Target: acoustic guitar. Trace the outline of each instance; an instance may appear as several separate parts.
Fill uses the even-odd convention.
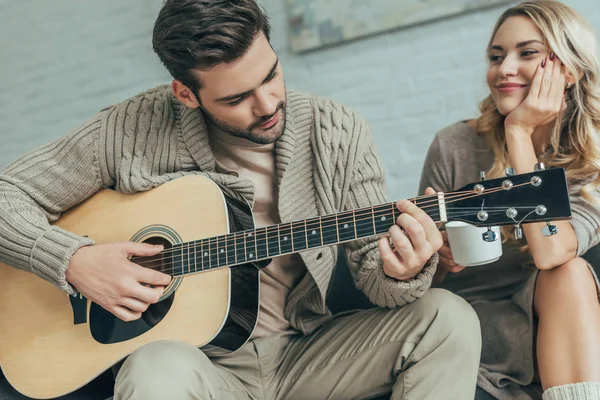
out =
[[[10,384],[19,392],[29,397],[43,399],[65,395],[83,386],[140,347],[152,341],[167,339],[184,341],[197,347],[212,344],[234,351],[245,343],[252,334],[260,308],[258,292],[260,270],[274,257],[386,233],[400,214],[393,202],[254,229],[251,214],[240,204],[226,197],[215,183],[201,176],[185,176],[145,192],[128,196],[106,188],[64,214],[54,225],[82,236],[87,236],[99,243],[123,241],[161,243],[166,248],[154,257],[131,257],[132,262],[170,274],[173,278],[159,302],[153,305],[136,321],[124,322],[80,295],[70,296],[36,275],[0,263],[0,366]],[[563,169],[548,169],[526,174],[476,182],[454,191],[421,196],[411,200],[437,222],[461,221],[482,227],[570,219],[571,212],[567,185]],[[502,240],[489,231],[482,235],[482,240]],[[250,223],[243,224],[245,214]]]

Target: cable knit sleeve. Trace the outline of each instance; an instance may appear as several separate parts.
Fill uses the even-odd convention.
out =
[[[412,302],[421,297],[431,284],[438,260],[437,253],[430,259],[421,272],[413,279],[406,281],[399,281],[389,277],[384,273],[383,265],[377,246],[377,237],[350,242],[345,245],[347,261],[358,288],[363,291],[374,304],[384,307],[392,307],[401,306]],[[348,168],[348,173],[351,173],[349,191],[346,201],[345,208],[349,210],[374,205],[382,204],[387,202],[383,174],[369,127],[362,119],[354,116],[354,125],[350,132],[356,137],[355,146],[350,152]]]
[[[65,272],[72,254],[80,247],[94,243],[89,239],[75,235],[51,224],[58,219],[62,212],[81,202],[96,192],[105,184],[101,178],[98,156],[98,140],[103,113],[100,113],[90,121],[63,138],[23,156],[6,168],[0,175],[0,261],[14,267],[35,273],[70,294],[74,293],[74,289],[66,281]]]

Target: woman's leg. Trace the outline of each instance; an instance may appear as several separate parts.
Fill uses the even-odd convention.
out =
[[[534,306],[539,318],[537,337],[537,361],[542,385],[545,389],[556,386],[579,382],[600,382],[600,308],[595,281],[589,267],[583,259],[576,258],[563,265],[551,270],[540,271],[536,284]]]

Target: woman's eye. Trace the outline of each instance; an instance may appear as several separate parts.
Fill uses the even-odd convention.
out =
[[[521,55],[523,57],[531,56],[532,55],[538,53],[537,51],[533,50],[526,50],[522,52]]]

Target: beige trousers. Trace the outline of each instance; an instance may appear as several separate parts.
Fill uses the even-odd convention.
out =
[[[114,400],[121,400],[254,399],[258,400],[283,399],[287,400],[368,399],[392,391],[392,399],[431,400],[470,400],[474,398],[481,346],[480,329],[476,314],[466,302],[449,292],[439,289],[429,289],[424,296],[412,304],[396,309],[377,308],[337,317],[309,336],[295,335],[279,335],[251,340],[235,353],[226,353],[221,349],[213,347],[200,350],[181,342],[161,341],[148,344],[128,357],[117,374]]]

